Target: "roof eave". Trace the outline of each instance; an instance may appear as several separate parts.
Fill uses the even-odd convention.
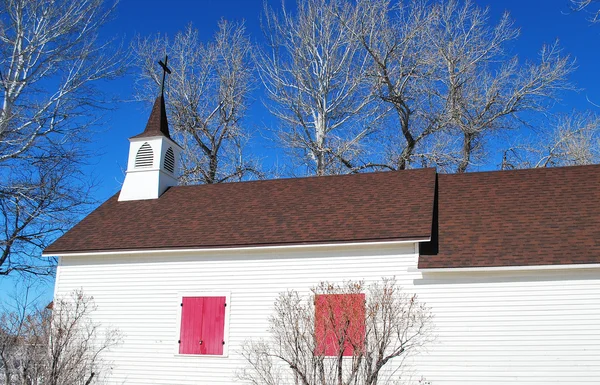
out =
[[[407,272],[432,273],[472,273],[495,272],[506,272],[529,271],[549,271],[556,270],[579,269],[596,269],[600,268],[600,263],[581,263],[577,264],[564,264],[542,265],[522,265],[500,266],[463,267],[425,268],[409,268]]]
[[[43,252],[42,257],[84,256],[96,256],[120,254],[128,254],[132,255],[139,254],[181,254],[198,253],[221,252],[250,251],[258,251],[265,250],[269,251],[286,249],[290,250],[295,249],[326,248],[362,247],[385,246],[390,246],[414,243],[427,242],[431,239],[428,237],[415,237],[402,239],[373,241],[353,241],[310,243],[282,244],[255,245],[202,247],[190,248],[164,248],[142,249],[123,249],[101,250],[73,251],[57,251]]]

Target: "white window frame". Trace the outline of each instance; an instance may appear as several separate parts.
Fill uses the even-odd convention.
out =
[[[174,355],[178,357],[185,357],[197,359],[198,358],[205,358],[209,359],[218,358],[227,358],[229,355],[229,325],[231,302],[230,298],[232,294],[228,291],[194,291],[190,292],[186,291],[177,293],[177,300],[176,304],[177,308],[177,324],[176,328]],[[179,354],[179,344],[181,328],[182,307],[181,304],[184,297],[225,297],[225,315],[223,336],[225,343],[223,347],[223,355],[199,354]]]

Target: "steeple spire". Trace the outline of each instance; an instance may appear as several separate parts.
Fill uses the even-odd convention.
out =
[[[171,70],[167,67],[168,57],[166,54],[164,62],[159,59],[158,64],[163,68],[163,75],[161,83],[161,92],[155,101],[155,102],[145,129],[142,133],[135,136],[129,139],[157,136],[164,136],[171,139],[169,131],[164,98],[164,90],[166,74],[171,74]]]
[[[148,121],[145,129],[142,133],[132,137],[130,139],[147,137],[160,136],[164,136],[167,138],[171,139],[168,124],[165,103],[163,94],[161,93],[156,99],[153,107]]]

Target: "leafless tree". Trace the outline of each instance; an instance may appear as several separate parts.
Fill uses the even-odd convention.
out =
[[[369,150],[364,143],[374,131],[375,111],[371,109],[371,97],[366,79],[367,57],[348,27],[341,22],[352,23],[350,3],[340,0],[297,0],[296,9],[293,13],[282,4],[281,12],[265,7],[263,27],[269,48],[261,52],[258,59],[259,72],[270,102],[266,104],[272,114],[278,118],[281,125],[277,133],[281,143],[294,157],[296,166],[305,168],[309,174],[321,175],[357,172],[364,169],[375,167],[364,153]]]
[[[405,169],[411,165],[416,149],[423,139],[439,130],[440,123],[433,119],[428,119],[431,115],[423,108],[431,83],[431,57],[424,54],[430,51],[423,50],[427,39],[426,31],[432,29],[435,16],[434,9],[427,6],[425,2],[414,1],[406,5],[390,0],[359,0],[354,11],[355,23],[344,23],[350,28],[354,27],[353,33],[369,56],[371,65],[369,74],[374,86],[375,97],[390,107],[395,116],[391,125],[400,127],[398,131],[394,131],[383,139],[392,146],[384,146],[387,150],[388,166],[392,169]]]
[[[4,385],[87,385],[99,382],[108,369],[102,360],[101,353],[119,343],[121,337],[116,329],[100,330],[99,325],[90,320],[90,316],[95,309],[93,299],[78,291],[65,298],[54,300],[52,308],[34,306],[31,301],[19,302],[13,311],[4,311],[1,316],[0,335],[0,361],[2,365]]]
[[[0,276],[17,271],[36,274],[50,274],[53,261],[39,261],[40,249],[71,225],[89,201],[89,183],[79,170],[84,159],[83,145],[90,135],[90,128],[98,119],[93,110],[106,106],[101,94],[94,86],[99,80],[112,78],[120,74],[125,58],[118,53],[107,54],[110,42],[98,43],[97,33],[113,11],[114,5],[106,7],[102,0],[9,0],[0,3],[0,74],[1,96],[0,125]]]
[[[596,115],[589,113],[575,113],[567,115],[558,116],[554,125],[554,129],[550,131],[544,130],[530,143],[525,142],[509,147],[504,153],[501,169],[549,167],[594,164],[600,162],[600,118]]]
[[[256,161],[244,156],[243,150],[250,133],[243,125],[251,91],[254,85],[251,52],[252,46],[247,37],[244,25],[221,21],[217,32],[210,43],[202,43],[197,30],[190,24],[184,32],[177,34],[173,40],[161,35],[152,38],[138,39],[135,48],[141,73],[142,88],[139,93],[140,98],[150,100],[155,98],[163,76],[156,64],[156,59],[169,54],[168,64],[172,70],[166,91],[166,103],[171,125],[174,129],[176,139],[183,148],[182,173],[180,181],[184,184],[217,183],[238,180],[249,177],[261,177],[261,172]]]
[[[395,112],[401,141],[385,140],[398,148],[388,149],[389,168],[401,169],[423,165],[433,165],[449,171],[464,172],[475,161],[486,156],[486,139],[493,132],[514,127],[521,123],[523,112],[545,111],[558,91],[570,87],[565,78],[573,69],[573,62],[567,57],[561,56],[557,45],[546,46],[541,51],[539,63],[521,63],[507,53],[507,44],[519,36],[517,31],[506,13],[494,27],[490,25],[488,12],[467,1],[450,0],[434,3],[416,1],[403,5],[391,0],[360,0],[356,8],[356,33],[373,61],[373,74],[377,96]]]
[[[312,290],[314,294],[306,298],[295,291],[283,292],[275,302],[275,311],[269,322],[270,338],[256,341],[249,341],[244,345],[242,353],[247,362],[246,368],[237,374],[239,378],[254,385],[278,385],[291,384],[314,385],[374,385],[380,383],[396,383],[401,377],[405,357],[418,352],[433,339],[433,329],[432,314],[426,306],[418,301],[415,295],[408,295],[401,290],[394,279],[383,279],[382,282],[366,285],[361,282],[351,282],[341,285],[324,283]],[[318,323],[323,321],[329,337],[325,340],[323,332],[318,330]],[[322,352],[324,341],[334,348],[327,353]],[[316,304],[320,302],[320,313],[316,315]],[[351,300],[357,296],[363,303]],[[353,328],[360,333],[352,333]],[[322,302],[319,296],[325,297]]]
[[[430,44],[436,49],[441,60],[438,69],[442,94],[440,101],[445,106],[448,122],[447,129],[457,131],[462,137],[462,143],[459,151],[457,172],[465,172],[473,159],[481,155],[486,137],[491,131],[509,128],[519,119],[518,113],[526,111],[543,111],[548,108],[547,101],[555,96],[557,90],[569,88],[566,77],[573,69],[573,62],[567,57],[561,57],[557,45],[544,47],[541,52],[539,64],[528,63],[520,66],[516,57],[507,58],[504,46],[506,42],[516,38],[518,32],[512,26],[507,13],[493,29],[487,27],[487,12],[479,9],[467,2],[463,5],[453,1],[449,1],[440,8],[440,23],[431,35]],[[495,70],[491,64],[503,59],[503,63]]]

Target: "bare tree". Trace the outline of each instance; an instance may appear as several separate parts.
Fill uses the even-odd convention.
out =
[[[221,21],[212,42],[205,44],[201,42],[197,30],[190,26],[171,41],[165,36],[138,40],[135,46],[143,87],[139,94],[141,99],[152,100],[155,96],[163,75],[157,71],[156,59],[168,53],[172,73],[168,83],[166,103],[176,140],[183,146],[181,183],[187,184],[228,182],[262,175],[257,162],[244,156],[243,150],[250,134],[243,124],[253,84],[253,68],[251,58],[251,45],[246,35],[244,25]]]
[[[52,307],[36,307],[29,299],[19,303],[14,311],[4,311],[0,317],[2,321],[0,328],[0,360],[3,371],[4,384],[9,385],[87,385],[98,382],[108,369],[102,360],[101,353],[119,343],[121,337],[116,329],[100,330],[99,325],[90,320],[90,316],[95,309],[93,299],[80,292],[74,292],[68,297],[54,300]]]
[[[567,115],[559,116],[555,119],[554,129],[550,131],[546,130],[542,131],[532,143],[522,143],[510,147],[504,151],[501,169],[508,169],[549,167],[592,164],[600,162],[600,118],[596,115],[589,113],[576,113]]]
[[[405,358],[416,353],[432,339],[432,315],[428,308],[417,300],[416,296],[404,294],[393,279],[384,279],[379,283],[365,285],[361,282],[349,282],[343,285],[323,284],[313,289],[313,294],[305,299],[296,291],[282,292],[275,304],[275,312],[269,322],[270,338],[257,341],[249,341],[244,345],[242,353],[247,362],[246,368],[238,374],[239,378],[255,385],[275,385],[292,384],[315,385],[374,385],[380,383],[394,383],[400,379]]]
[[[366,79],[367,57],[350,31],[341,21],[351,22],[351,8],[347,2],[339,0],[297,0],[297,10],[292,14],[282,3],[281,13],[265,7],[263,27],[269,48],[259,54],[258,64],[262,81],[270,101],[267,105],[272,114],[279,119],[281,126],[277,134],[284,147],[292,151],[296,166],[305,167],[308,173],[317,175],[349,173],[377,166],[367,160],[365,141],[374,131],[375,112],[370,109],[371,98]]]
[[[394,1],[386,0],[363,0],[358,2],[355,13],[357,19],[355,32],[372,59],[375,89],[380,100],[395,112],[401,140],[385,140],[397,148],[388,148],[388,168],[401,169],[409,167],[434,165],[448,171],[464,172],[475,161],[482,159],[486,154],[486,139],[492,133],[518,126],[524,118],[520,114],[526,112],[546,111],[557,91],[570,88],[565,78],[573,69],[573,62],[567,57],[561,56],[557,45],[543,47],[539,63],[519,63],[517,58],[508,56],[507,44],[519,35],[506,13],[494,27],[490,25],[488,12],[474,5],[469,1],[447,0],[440,3],[412,2],[404,6]]]
[[[423,108],[431,84],[431,57],[424,54],[429,51],[423,50],[427,39],[426,31],[432,28],[435,16],[434,9],[427,6],[425,2],[415,1],[406,6],[390,0],[359,0],[354,11],[355,23],[345,23],[348,28],[354,27],[353,33],[369,56],[371,65],[369,74],[374,86],[375,96],[382,102],[390,107],[395,116],[391,125],[400,128],[384,137],[384,141],[392,146],[385,146],[387,153],[387,166],[392,169],[406,169],[412,164],[415,151],[423,139],[439,130],[440,124]]]
[[[90,204],[89,183],[79,170],[84,158],[83,144],[89,138],[90,126],[98,120],[92,111],[106,105],[99,91],[93,87],[100,80],[117,76],[122,69],[125,58],[117,54],[106,56],[109,42],[100,44],[97,38],[98,31],[108,18],[115,6],[105,7],[102,0],[59,0],[50,2],[43,0],[12,0],[0,2],[0,74],[1,96],[0,123],[0,242],[0,275],[7,275],[15,271],[37,274],[51,274],[52,261],[42,261],[38,259],[41,250],[53,239],[72,224],[74,219]]]
[[[457,172],[465,172],[473,159],[484,155],[484,142],[489,132],[510,128],[520,121],[518,113],[524,112],[543,111],[549,108],[547,102],[555,96],[557,90],[569,88],[566,77],[573,69],[573,64],[569,57],[561,57],[557,45],[545,47],[541,51],[539,64],[528,63],[520,66],[516,57],[506,58],[505,43],[517,37],[518,33],[513,27],[507,13],[493,29],[488,27],[487,11],[480,10],[468,2],[462,5],[454,1],[449,1],[440,8],[440,18],[437,28],[431,32],[430,44],[438,53],[440,60],[438,64],[439,82],[441,93],[440,102],[444,104],[448,122],[447,129],[457,131],[462,137],[462,143],[458,153]],[[491,65],[497,61],[503,61],[497,70]]]

